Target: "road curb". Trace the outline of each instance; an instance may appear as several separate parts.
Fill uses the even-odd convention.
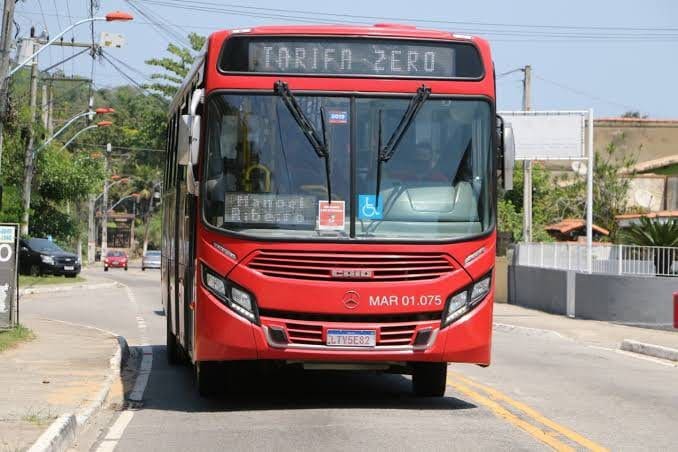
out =
[[[493,329],[497,331],[510,332],[520,332],[530,336],[546,336],[561,339],[565,339],[569,340],[571,339],[553,330],[535,328],[494,322],[493,325]]]
[[[62,452],[68,450],[77,438],[78,430],[83,428],[104,406],[114,383],[121,378],[121,372],[129,358],[130,350],[126,340],[123,336],[116,336],[117,345],[110,361],[110,369],[96,397],[77,414],[66,413],[55,420],[30,448],[28,452]]]
[[[114,281],[109,282],[92,284],[85,283],[59,286],[61,285],[49,285],[42,287],[30,287],[19,290],[19,296],[34,294],[48,293],[68,291],[80,289],[98,289],[115,287],[119,284]]]
[[[30,448],[28,452],[58,452],[65,451],[74,441],[76,436],[77,424],[76,417],[72,414],[64,414],[55,420]]]
[[[678,350],[671,348],[658,345],[644,343],[627,339],[621,343],[620,348],[621,350],[645,355],[671,361],[678,362]]]

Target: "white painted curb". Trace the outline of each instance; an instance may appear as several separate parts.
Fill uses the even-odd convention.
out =
[[[76,415],[69,413],[63,415],[56,419],[31,447],[28,452],[63,452],[69,449],[75,440],[79,429],[86,425],[92,418],[104,405],[115,381],[120,378],[121,372],[129,356],[129,348],[125,338],[121,336],[115,336],[118,342],[115,353],[110,360],[110,369],[96,397],[82,410]]]
[[[76,436],[77,422],[74,414],[64,414],[54,421],[30,448],[28,452],[59,452],[67,450],[74,441]]]
[[[61,285],[49,285],[38,287],[30,287],[19,290],[19,296],[31,294],[35,294],[59,292],[69,291],[79,289],[94,289],[109,288],[118,286],[117,282],[113,281],[111,282],[91,284],[86,283],[60,286]]]
[[[622,342],[620,349],[626,351],[627,351],[672,361],[678,362],[678,350],[672,348],[651,344],[643,343],[636,341],[627,339]]]

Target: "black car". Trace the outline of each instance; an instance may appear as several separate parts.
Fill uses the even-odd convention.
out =
[[[50,240],[42,238],[20,239],[19,271],[23,274],[27,274],[35,276],[46,274],[59,275],[63,275],[67,277],[74,277],[78,275],[81,270],[81,262],[75,254],[66,252]]]

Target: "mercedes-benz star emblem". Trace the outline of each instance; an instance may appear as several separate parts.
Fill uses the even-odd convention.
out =
[[[345,293],[342,299],[343,304],[347,309],[352,310],[358,307],[359,303],[359,299],[360,297],[358,293],[354,290],[350,290]]]

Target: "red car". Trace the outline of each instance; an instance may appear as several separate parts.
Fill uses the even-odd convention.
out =
[[[104,259],[104,271],[108,271],[109,268],[123,268],[126,272],[128,269],[128,257],[126,253],[122,251],[116,250],[112,250],[107,252],[106,256]]]

